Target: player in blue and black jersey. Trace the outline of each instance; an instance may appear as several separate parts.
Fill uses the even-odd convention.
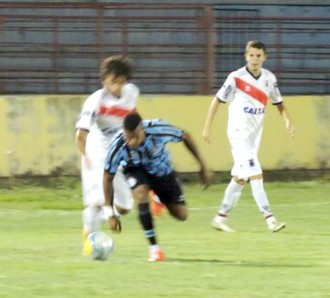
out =
[[[148,240],[150,244],[149,257],[149,261],[164,261],[164,254],[157,243],[156,235],[152,218],[149,207],[149,198],[148,194],[151,188],[167,208],[170,214],[175,218],[181,221],[187,220],[187,210],[181,184],[175,172],[171,163],[171,157],[165,145],[171,142],[183,142],[185,146],[194,157],[200,166],[200,172],[202,181],[206,188],[210,183],[210,176],[206,166],[190,134],[183,130],[171,125],[167,122],[159,119],[147,120],[142,120],[139,114],[133,113],[125,117],[123,125],[124,131],[115,138],[110,147],[105,163],[104,179],[105,209],[108,215],[110,228],[114,231],[121,231],[121,226],[120,221],[113,211],[113,188],[112,183],[115,175],[119,167],[122,167],[128,182],[133,192],[133,196],[138,208],[139,218],[143,228],[145,236]]]

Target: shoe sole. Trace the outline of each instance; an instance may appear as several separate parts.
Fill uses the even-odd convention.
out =
[[[278,232],[282,230],[287,226],[283,223],[282,225],[281,223],[281,225],[276,228],[278,229],[271,231],[274,233]]]
[[[223,232],[230,233],[236,232],[234,230],[228,227],[229,228],[224,228],[224,229],[220,227],[216,224],[212,223],[212,225],[211,225],[213,228]]]

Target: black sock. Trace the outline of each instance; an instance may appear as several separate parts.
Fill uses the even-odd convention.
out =
[[[149,203],[143,203],[138,205],[139,219],[142,226],[144,230],[144,234],[146,238],[147,238],[151,245],[153,245],[157,244],[155,231],[154,230],[153,221],[149,208]]]

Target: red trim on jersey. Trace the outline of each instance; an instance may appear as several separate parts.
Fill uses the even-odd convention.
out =
[[[260,102],[264,105],[266,106],[267,104],[268,98],[266,94],[261,90],[250,84],[239,78],[235,78],[236,87],[256,100]]]
[[[99,108],[99,114],[102,115],[107,115],[121,117],[121,118],[126,116],[126,115],[135,111],[135,109],[131,109],[119,107],[114,106],[108,107],[104,105],[101,105]]]

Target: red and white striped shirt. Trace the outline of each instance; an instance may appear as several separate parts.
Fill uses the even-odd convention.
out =
[[[217,93],[216,96],[221,102],[229,102],[228,113],[228,125],[227,129],[228,137],[233,138],[254,138],[261,134],[268,99],[274,104],[281,103],[283,100],[277,85],[276,77],[272,72],[266,69],[262,68],[259,77],[255,77],[248,71],[246,67],[243,67],[229,74],[224,84]]]
[[[85,129],[89,131],[96,129],[100,131],[104,135],[111,135],[117,132],[122,126],[123,118],[129,113],[135,110],[137,99],[139,95],[139,89],[134,84],[130,83],[122,87],[121,97],[119,98],[115,97],[104,89],[99,89],[88,97],[85,102],[78,120],[76,124],[76,128]]]

